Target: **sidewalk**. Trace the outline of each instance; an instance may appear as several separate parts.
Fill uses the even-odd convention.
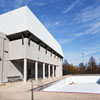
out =
[[[0,100],[100,100],[100,95],[98,94],[94,94],[78,93],[69,93],[57,92],[59,93],[55,92],[49,92],[37,91],[33,91],[33,92],[32,94],[31,88],[32,84],[31,86],[32,83],[29,81],[26,83],[25,83],[21,81],[21,82],[8,83],[1,85],[0,86]],[[33,79],[33,88],[35,88],[42,84],[44,85],[45,84],[55,81],[62,79],[66,77],[70,77],[68,76],[61,76],[63,77],[58,77],[46,79],[42,80],[44,81],[38,82],[40,81],[34,81]],[[35,99],[32,99],[32,95],[33,97]]]
[[[31,82],[29,81],[26,83],[25,83],[22,81],[18,82],[8,83],[4,83],[3,85],[0,85],[0,100],[31,100],[31,91],[28,90],[31,90]],[[43,85],[54,81],[62,79],[66,77],[69,77],[67,76],[63,76],[61,77],[56,77],[47,79],[49,78],[47,78],[43,80],[39,81],[37,81],[33,80],[33,88],[35,88],[39,86],[39,85]]]

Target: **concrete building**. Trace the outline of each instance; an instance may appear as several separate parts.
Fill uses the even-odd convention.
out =
[[[48,78],[53,77],[62,76],[62,67],[63,53],[60,45],[59,44],[52,36],[47,30],[36,17],[30,10],[27,6],[25,6],[18,9],[8,12],[4,14],[0,15],[0,83],[9,81],[12,79],[19,79],[24,80],[24,82],[28,81],[26,80],[32,77],[33,78],[36,80],[38,80],[38,78]]]

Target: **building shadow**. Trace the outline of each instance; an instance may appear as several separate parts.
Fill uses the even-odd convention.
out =
[[[17,80],[15,81],[22,80],[23,80],[23,60],[12,60],[10,61],[10,65],[12,72],[12,77],[7,77],[10,78],[12,78],[12,81],[15,80],[13,81]],[[8,80],[9,80],[10,79],[8,79]]]

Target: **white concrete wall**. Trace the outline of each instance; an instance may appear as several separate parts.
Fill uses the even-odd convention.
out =
[[[56,76],[61,76],[62,74],[62,69],[61,71],[62,63],[62,59],[55,57],[54,57],[55,55],[50,53],[48,50],[46,55],[45,50],[43,47],[40,47],[40,52],[38,49],[38,45],[35,43],[31,41],[31,45],[29,47],[28,44],[28,39],[24,39],[24,45],[22,45],[22,41],[21,39],[13,41],[9,41],[8,38],[6,41],[5,39],[5,44],[4,51],[8,51],[6,52],[4,52],[4,56],[3,63],[4,61],[3,68],[3,80],[6,81],[8,76],[15,76],[19,75],[22,76],[22,74],[17,70],[20,68],[21,68],[22,71],[22,65],[17,65],[21,67],[18,68],[16,68],[16,66],[9,60],[15,60],[27,58],[28,59],[35,60],[40,62],[44,62],[48,64],[52,64],[58,66],[56,69]],[[41,23],[31,11],[26,6],[21,8],[10,12],[0,15],[0,32],[4,33],[8,35],[13,34],[17,34],[18,32],[22,32],[27,30],[34,34],[36,36],[41,40],[48,45],[57,52],[61,55],[63,56],[63,53],[60,45],[59,44],[52,36],[48,31]],[[0,39],[0,56],[3,57],[3,48],[2,39]],[[2,67],[2,61],[0,61],[0,79],[1,81]]]
[[[48,64],[52,64],[57,66],[56,69],[56,76],[62,76],[62,59],[58,58],[57,59],[57,55],[56,58],[54,54],[53,53],[51,57],[51,52],[47,51],[47,53],[44,52],[47,50],[42,47],[41,46],[39,51],[38,47],[39,49],[39,45],[32,41],[30,43],[30,47],[28,44],[28,40],[26,37],[24,40],[24,45],[22,45],[22,39],[17,40],[13,41],[10,41],[9,44],[9,59],[12,60],[17,59],[21,59],[25,58],[41,62],[44,62]]]
[[[0,15],[0,31],[8,35],[16,33],[17,35],[17,33],[22,32],[26,30],[30,31],[32,33],[41,40],[48,45],[57,52],[61,55],[63,56],[63,54],[61,46],[59,44],[54,38],[48,31],[41,23],[38,19],[30,10],[27,6],[23,6],[25,7],[22,7],[18,9],[8,12],[4,14]]]
[[[25,11],[26,7],[25,9],[23,9],[19,10],[21,9],[17,10],[17,9],[13,11],[5,13],[5,14],[0,15],[0,32],[4,33],[8,35],[8,34],[12,34],[20,32],[27,30],[27,22],[26,18],[27,20],[26,9]]]
[[[48,45],[53,49],[59,53],[60,55],[64,56],[62,50],[61,46],[60,45],[48,31],[44,26],[38,19],[30,10],[30,9],[27,8],[26,13],[27,11],[27,22],[28,30],[36,36],[41,40]]]
[[[0,82],[1,82],[1,78],[3,78],[2,82],[3,80],[3,82],[7,82],[8,80],[8,78],[6,77],[17,76],[23,77],[22,73],[21,73],[23,69],[22,70],[23,64],[17,62],[16,64],[16,62],[12,63],[13,62],[9,61],[9,53],[13,52],[12,55],[13,56],[14,55],[13,48],[15,51],[14,46],[10,51],[9,48],[9,41],[6,37],[6,40],[4,40],[0,38],[0,56],[3,60],[3,65],[1,60],[0,62]],[[4,42],[4,51],[3,48],[3,40]],[[3,50],[4,52],[4,58],[3,55]],[[17,53],[17,49],[16,47],[16,51]],[[17,54],[16,52],[15,54]]]
[[[23,70],[23,65],[18,62],[17,63],[13,63],[10,61],[6,61],[4,62],[3,73],[3,82],[7,82],[8,80],[7,76],[8,77],[10,77],[14,76],[12,77],[17,76],[21,76],[19,77],[23,78],[23,74],[21,73]],[[20,71],[21,71],[21,72],[20,73]]]
[[[51,57],[51,52],[47,51],[47,55],[45,52],[46,50],[42,47],[40,47],[40,50],[38,49],[39,47],[40,46],[32,41],[31,42],[29,47],[28,43],[28,39],[26,37],[24,40],[24,45],[22,45],[22,40],[21,39],[13,41],[10,41],[9,44],[9,59],[12,60],[17,59],[21,59],[25,58],[37,61],[44,62],[50,64],[57,65],[61,67],[62,63],[62,60],[59,58],[53,56],[55,56],[53,53]]]
[[[38,44],[37,44],[32,41],[31,42],[30,47],[28,44],[28,40],[26,37],[24,40],[24,45],[22,45],[22,39],[17,40],[13,41],[9,41],[7,38],[5,41],[4,51],[7,51],[5,52],[4,53],[4,57],[3,72],[3,82],[7,82],[8,81],[7,77],[14,76],[18,76],[23,77],[22,72],[23,74],[23,64],[18,62],[17,64],[15,61],[15,64],[12,62],[8,60],[16,60],[25,58],[38,61],[40,62],[44,62],[48,64],[51,64],[59,66],[56,69],[56,76],[60,76],[62,75],[61,64],[62,66],[62,61],[59,57],[58,60],[56,56],[55,58],[53,53],[51,57],[51,54],[48,50],[46,55],[45,50],[43,47],[40,47],[40,52],[38,48],[39,47]],[[0,41],[0,45],[2,48],[0,48],[0,55],[2,58],[3,54],[2,56],[3,52],[3,40],[1,38]],[[1,82],[2,65],[2,61],[0,61],[0,80]],[[32,74],[34,74],[33,70],[32,69]]]
[[[40,51],[39,49],[38,51],[39,45],[35,43],[32,41],[31,40],[30,46],[27,45],[26,49],[27,48],[26,54],[26,58],[38,61],[48,63],[48,64],[61,65],[62,63],[62,61],[59,57],[57,60],[57,56],[55,57],[53,56],[55,56],[53,53],[51,57],[51,52],[47,51],[47,55],[45,52],[47,50],[42,47],[40,47]],[[27,43],[28,44],[28,39],[26,39]]]
[[[58,65],[56,68],[56,77],[62,76],[62,65]]]
[[[42,90],[45,91],[54,91],[61,87],[65,85],[68,85],[71,81],[71,77],[70,77],[68,78],[66,79],[68,80],[64,79],[62,80],[57,82],[57,83],[54,84]]]
[[[4,61],[3,68],[3,77],[4,81],[7,81],[7,77],[10,76],[14,76],[18,75],[22,76],[22,75],[18,70],[18,68],[9,60],[15,60],[27,58],[28,59],[35,60],[40,62],[44,62],[48,64],[52,64],[58,66],[56,69],[56,76],[61,76],[62,74],[62,69],[61,71],[62,63],[62,59],[53,56],[55,56],[55,55],[50,53],[48,50],[46,55],[45,50],[43,47],[40,47],[40,52],[38,49],[38,45],[35,43],[31,41],[31,45],[29,47],[28,44],[28,39],[24,39],[24,45],[22,45],[22,41],[21,39],[13,41],[9,41],[6,37],[4,50],[4,56],[3,63]],[[34,34],[36,36],[41,40],[48,45],[57,52],[61,55],[63,56],[63,53],[60,45],[59,44],[48,31],[41,23],[31,11],[26,6],[21,8],[10,12],[0,15],[0,32],[4,33],[8,35],[13,34],[17,34],[18,32],[22,32],[27,30]],[[0,53],[1,59],[3,56],[3,46],[2,41],[3,41],[0,37]],[[0,80],[1,82],[2,66],[2,61],[0,61]],[[21,66],[23,65],[18,65]],[[3,36],[5,37],[7,36]]]
[[[100,76],[74,76],[73,78],[72,76],[72,81],[76,83],[87,83],[100,82]]]
[[[0,58],[3,59],[3,40],[0,36]],[[2,80],[2,65],[3,61],[0,61],[0,84]]]
[[[24,39],[24,45],[22,45],[22,39],[18,39],[20,40],[10,41],[9,42],[9,60],[21,59],[26,58],[26,46],[27,42],[26,44],[27,40],[26,42],[27,39]]]
[[[100,80],[100,76],[73,76],[66,78],[54,84],[49,87],[46,88],[42,91],[54,91],[61,87],[63,87],[69,85],[69,83],[73,82],[76,83],[97,83],[98,82],[99,84]]]
[[[8,68],[7,70],[7,66],[9,66],[8,61],[9,63],[9,56],[8,45],[9,47],[8,43],[8,39],[6,38],[5,37],[5,36],[1,37],[0,38],[0,56],[2,59],[2,61],[0,61],[0,84],[2,80],[3,81],[7,78],[5,78],[7,73],[5,72],[9,70]],[[5,39],[4,40],[4,38],[5,38]]]

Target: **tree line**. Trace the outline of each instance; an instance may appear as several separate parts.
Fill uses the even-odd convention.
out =
[[[90,57],[89,62],[87,64],[81,63],[77,66],[72,65],[74,64],[69,64],[67,60],[65,58],[63,65],[63,75],[72,74],[99,74],[100,72],[100,64],[98,65],[97,66],[96,61],[94,57]]]

